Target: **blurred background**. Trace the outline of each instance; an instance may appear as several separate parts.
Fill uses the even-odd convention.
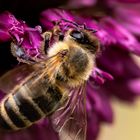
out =
[[[116,99],[112,99],[111,102],[114,114],[114,122],[111,124],[102,123],[101,126],[101,131],[98,137],[98,140],[140,140],[140,101],[138,97],[135,102],[130,105],[129,103],[124,102],[120,102],[120,101]],[[17,18],[24,20],[29,24],[27,25],[34,26],[40,24],[39,19],[40,13],[44,10],[54,7],[65,7],[65,5],[69,5],[68,8],[72,7],[72,4],[67,4],[71,2],[70,1],[64,0],[26,0],[11,0],[13,1],[5,0],[1,0],[0,3],[0,12],[7,10],[14,14]],[[0,70],[0,74],[3,74],[7,69],[11,69],[14,65],[18,63],[12,55],[9,49],[10,42],[5,42],[7,43],[0,43],[0,46],[7,46],[5,47],[0,47],[0,56],[0,60],[6,56],[6,57],[5,61],[0,61]],[[136,56],[134,58],[136,62],[140,67],[140,60],[138,60]],[[90,7],[88,12],[85,10],[86,14],[89,14],[93,8],[88,5]],[[100,0],[99,6],[103,1],[105,4],[105,0]],[[92,4],[94,5],[95,0],[93,0]],[[128,1],[134,1],[132,0],[125,0]],[[102,13],[99,14],[98,16],[102,15]],[[133,0],[137,2],[139,1],[137,0]],[[83,7],[79,10],[80,11]],[[73,7],[74,8],[77,6]]]
[[[116,100],[115,99],[111,101],[112,106],[114,111],[114,123],[112,124],[102,124],[101,131],[99,136],[97,140],[140,140],[140,99],[139,97],[133,105],[132,105]],[[132,56],[135,61],[140,68],[140,58],[135,55]]]
[[[127,104],[117,101],[113,100],[112,103],[115,115],[114,122],[115,123],[108,125],[110,124],[102,124],[102,126],[100,134],[98,138],[98,140],[140,140],[140,100],[137,100],[134,106],[130,106]]]

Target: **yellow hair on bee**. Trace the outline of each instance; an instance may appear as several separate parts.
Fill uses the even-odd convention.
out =
[[[79,85],[83,84],[83,82],[87,80],[89,77],[92,71],[94,64],[94,59],[95,56],[91,54],[91,52],[82,48],[81,45],[74,41],[70,39],[68,39],[62,42],[61,41],[56,43],[50,48],[48,52],[48,56],[50,57],[64,50],[66,50],[68,51],[68,55],[65,56],[63,60],[62,66],[63,67],[59,68],[58,76],[59,75],[63,78],[65,82],[67,81],[68,86],[73,87],[79,86]],[[81,69],[78,70],[77,71],[75,67],[76,65],[80,68],[78,65],[79,62],[81,63]],[[84,66],[83,67],[84,63],[82,65],[82,60],[86,59],[85,62],[86,65]],[[79,56],[80,54],[82,56]],[[84,70],[81,70],[83,69],[84,67]],[[76,61],[80,61],[78,62]],[[68,70],[68,74],[67,72]],[[78,58],[79,57],[79,60]],[[86,58],[83,58],[84,57]]]

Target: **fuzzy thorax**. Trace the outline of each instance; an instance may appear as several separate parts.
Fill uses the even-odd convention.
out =
[[[92,54],[87,50],[86,50],[83,48],[78,44],[73,41],[64,41],[62,42],[58,42],[53,45],[50,49],[48,53],[49,58],[50,57],[59,53],[67,51],[65,52],[68,52],[61,55],[59,56],[62,57],[61,61],[61,65],[58,70],[56,65],[56,67],[57,71],[55,75],[56,81],[58,81],[58,82],[66,85],[70,87],[76,87],[84,83],[84,81],[88,80],[89,77],[93,68],[94,64],[94,55]]]

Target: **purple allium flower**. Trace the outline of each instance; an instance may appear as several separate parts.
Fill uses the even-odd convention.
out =
[[[19,21],[11,14],[7,12],[6,12],[0,15],[1,22],[0,23],[1,30],[0,35],[0,40],[4,40],[3,41],[7,40],[12,39],[17,46],[22,46],[23,51],[30,57],[34,57],[39,55],[39,51],[41,44],[43,40],[43,38],[40,33],[42,29],[37,26],[34,28],[32,28],[28,27],[24,21]]]
[[[87,89],[87,106],[88,118],[88,122],[87,139],[91,139],[91,135],[94,140],[96,138],[99,130],[99,126],[102,121],[111,122],[112,122],[113,116],[112,110],[109,101],[108,95],[105,94],[101,91],[96,90],[96,85],[104,83],[106,79],[111,80],[114,78],[108,73],[103,71],[98,68],[94,68],[91,76],[88,82]],[[87,28],[97,30],[96,36],[103,42],[101,43],[106,45],[114,42],[114,39],[109,36],[111,35],[108,35],[108,38],[104,39],[101,38],[105,38],[100,32],[101,29],[101,32],[108,34],[106,31],[99,26],[98,26],[97,22],[89,17],[83,17],[76,15],[74,15],[71,13],[70,12],[58,9],[53,9],[45,11],[44,11],[41,16],[41,20],[44,26],[44,27],[48,28],[49,26],[43,22],[48,20],[52,22],[53,21],[62,21],[62,26],[61,28],[65,29],[66,26],[68,28],[66,29],[72,28],[71,26],[67,26],[66,25],[65,21],[61,20],[62,19],[65,17],[67,17],[67,19],[73,22],[76,22],[79,26],[83,26],[81,25],[85,24]],[[52,14],[51,18],[48,17]]]
[[[96,136],[97,132],[99,129],[99,125],[102,121],[111,122],[113,118],[112,109],[109,102],[111,96],[116,96],[126,101],[134,101],[135,98],[140,95],[139,90],[135,90],[139,87],[138,81],[139,82],[138,78],[140,77],[139,72],[139,67],[135,63],[133,59],[129,53],[131,52],[138,55],[140,54],[140,47],[139,40],[126,28],[119,23],[119,21],[114,19],[115,18],[105,16],[100,18],[97,21],[93,18],[83,15],[82,17],[78,15],[74,15],[70,12],[59,9],[52,9],[43,12],[41,16],[41,21],[46,30],[49,26],[43,21],[55,21],[60,20],[66,17],[67,20],[73,21],[81,25],[85,24],[89,28],[97,30],[96,36],[98,37],[101,43],[102,49],[104,50],[101,55],[97,59],[97,64],[98,68],[95,68],[89,80],[87,88],[87,99],[88,121],[88,131],[87,138],[92,135]],[[114,80],[106,82],[106,83],[98,88],[94,85],[103,83],[106,78],[111,80],[112,76],[113,74]],[[109,72],[111,75],[107,73],[102,71],[103,70]],[[62,23],[64,29],[66,25]],[[94,123],[93,120],[97,120]],[[48,16],[52,15],[51,18]]]
[[[96,62],[97,66],[93,71],[86,88],[87,92],[87,113],[88,117],[87,138],[89,140],[95,140],[98,135],[102,122],[113,122],[113,113],[110,102],[112,96],[118,97],[119,99],[131,102],[135,100],[136,97],[140,95],[139,88],[140,68],[136,64],[131,55],[131,52],[135,54],[140,55],[140,46],[138,37],[140,33],[138,29],[139,25],[139,18],[140,13],[139,9],[133,8],[125,5],[132,2],[132,0],[115,0],[115,2],[112,0],[105,1],[99,4],[96,3],[100,2],[102,1],[89,0],[88,2],[94,6],[95,9],[96,5],[97,4],[99,10],[101,8],[98,6],[104,7],[104,12],[103,16],[96,16],[94,13],[88,14],[92,16],[88,16],[82,12],[74,12],[75,14],[71,13],[71,12],[59,9],[51,9],[44,11],[41,15],[41,22],[45,30],[52,29],[54,25],[52,21],[61,21],[60,25],[62,32],[66,31],[70,28],[74,28],[76,27],[62,19],[65,19],[74,22],[80,26],[80,28],[84,28],[83,24],[88,28],[93,29],[97,31],[95,34],[98,38],[100,40],[102,52],[97,58]],[[18,46],[24,49],[26,53],[29,57],[34,57],[40,55],[40,51],[39,50],[43,39],[42,38],[40,30],[37,28],[31,28],[26,25],[23,21],[19,21],[15,19],[12,15],[10,17],[1,15],[0,18],[2,19],[0,23],[0,32],[1,36],[0,39],[3,41],[15,38],[14,39]],[[19,139],[24,140],[29,140],[33,139],[38,140],[44,140],[48,139],[57,140],[58,138],[57,134],[53,130],[51,125],[47,119],[42,121],[25,130],[11,134],[4,133],[0,135],[1,140],[6,140],[11,138],[17,140]],[[89,4],[77,0],[79,7],[84,6],[89,6]],[[68,5],[72,7],[75,3],[70,1]],[[135,3],[138,3],[138,0],[135,0]],[[119,3],[121,6],[117,6]],[[131,18],[133,20],[128,20]]]
[[[136,35],[139,35],[140,33],[139,27],[140,23],[139,17],[140,15],[140,1],[138,0],[131,1],[127,0],[121,1],[112,1],[110,0],[108,4],[109,4],[113,12],[113,15],[114,17],[121,25],[132,33]]]

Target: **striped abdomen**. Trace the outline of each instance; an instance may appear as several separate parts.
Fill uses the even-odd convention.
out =
[[[42,81],[37,82],[37,84],[32,84],[32,81],[29,81],[29,82],[23,85],[13,92],[11,93],[1,102],[0,107],[0,126],[2,129],[11,130],[15,130],[22,129],[28,127],[34,123],[35,122],[43,118],[47,115],[49,115],[55,111],[60,105],[60,101],[61,103],[64,99],[65,98],[63,93],[62,92],[58,87],[54,86],[46,85],[48,83],[44,82],[40,82]]]

